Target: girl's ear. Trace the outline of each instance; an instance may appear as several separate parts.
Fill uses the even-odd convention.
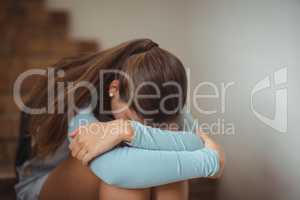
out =
[[[114,80],[110,83],[109,90],[109,95],[110,97],[119,96],[119,80]]]

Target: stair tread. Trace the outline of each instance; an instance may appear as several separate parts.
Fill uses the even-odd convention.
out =
[[[0,179],[12,179],[16,178],[16,174],[15,172],[14,165],[12,164],[0,164]]]

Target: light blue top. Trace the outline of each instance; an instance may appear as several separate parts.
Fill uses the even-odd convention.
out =
[[[219,171],[219,157],[217,152],[211,149],[204,148],[203,144],[199,137],[192,132],[179,131],[177,132],[159,129],[146,126],[138,122],[130,121],[134,131],[134,138],[127,146],[121,147],[117,147],[99,156],[90,163],[90,168],[93,173],[106,183],[119,187],[126,188],[146,188],[184,180],[195,178],[213,176]],[[73,131],[82,125],[97,121],[93,114],[87,113],[80,113],[71,120],[69,127],[69,133]]]

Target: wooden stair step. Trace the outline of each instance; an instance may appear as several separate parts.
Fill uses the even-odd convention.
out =
[[[10,90],[12,87],[12,79],[13,69],[11,60],[7,57],[2,58],[1,56],[0,63],[0,90],[1,92],[6,91],[6,92]]]
[[[4,0],[0,1],[0,22],[2,22],[6,19],[9,14],[9,10],[11,6],[11,2],[7,0]]]
[[[95,52],[99,50],[99,47],[96,41],[92,40],[79,40],[78,42],[77,40],[78,50],[80,53]]]
[[[46,23],[48,19],[48,12],[45,6],[45,5],[44,1],[38,1],[40,0],[32,1],[34,0],[29,0],[23,1],[25,0],[18,0],[20,1],[15,1],[15,4],[14,15],[22,18],[22,22],[23,24],[32,25],[37,24]]]
[[[0,95],[0,113],[3,114],[15,113],[19,111],[19,109],[15,103],[13,97],[7,94],[4,94]]]
[[[16,174],[14,164],[10,163],[11,164],[0,164],[0,190],[1,200],[14,200],[16,199],[16,195],[14,190],[14,186],[16,183]]]
[[[52,11],[48,13],[47,18],[44,23],[37,23],[28,25],[25,22],[18,25],[18,38],[16,38],[17,42],[21,42],[22,43],[25,39],[25,41],[38,38],[41,38],[45,40],[51,40],[52,38],[56,39],[60,39],[62,38],[66,39],[68,38],[69,28],[69,17],[67,12],[63,11]]]
[[[12,163],[10,164],[0,164],[0,180],[4,180],[4,179],[8,180],[11,179],[15,179],[16,177],[14,166]]]
[[[16,28],[15,24],[7,22],[3,23],[0,22],[0,31],[1,39],[0,52],[0,56],[12,56],[14,52],[14,41],[16,37]]]
[[[29,41],[32,42],[35,40],[50,40],[57,39],[55,40],[62,39],[67,39],[67,30],[61,27],[55,28],[57,27],[52,25],[47,22],[48,23],[33,25],[35,26],[30,26],[30,29],[28,29],[28,26],[23,24],[24,25],[19,25],[18,32],[18,38],[15,38],[16,42],[16,45],[21,44],[28,44],[25,42]]]
[[[17,139],[7,139],[2,138],[1,140],[0,138],[0,153],[1,151],[0,158],[0,165],[7,164],[13,164],[15,162],[17,146]]]
[[[61,35],[67,35],[70,28],[70,17],[68,12],[64,10],[54,10],[49,12],[48,21],[49,27],[52,31],[52,34]]]
[[[0,57],[0,94],[4,94],[7,93],[11,95],[13,94],[13,89],[14,83],[18,75],[19,75],[26,70],[23,63],[24,63],[22,59],[14,58],[14,59],[7,57]]]
[[[0,117],[1,130],[0,131],[0,140],[13,140],[18,138],[19,134],[19,127],[20,123],[19,122],[19,118],[20,118],[18,113],[16,113],[16,114],[8,116],[2,114]],[[2,117],[5,116],[7,117]],[[11,117],[12,116],[14,117]]]
[[[17,54],[20,56],[33,56],[42,55],[40,56],[47,55],[51,55],[70,56],[76,54],[77,54],[78,50],[77,47],[74,42],[68,40],[54,39],[48,38],[50,39],[44,38],[35,38],[35,39],[24,41],[20,47],[19,46]]]

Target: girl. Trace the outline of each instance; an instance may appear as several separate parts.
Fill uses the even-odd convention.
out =
[[[28,127],[23,128],[31,137],[30,152],[31,156],[18,162],[17,170],[19,175],[19,182],[16,186],[17,195],[19,199],[130,199],[187,199],[188,189],[186,180],[199,177],[218,177],[221,173],[223,166],[223,153],[218,146],[206,135],[202,134],[200,130],[186,130],[188,116],[181,112],[186,100],[187,82],[184,67],[178,58],[165,50],[159,48],[157,44],[148,39],[140,39],[127,42],[102,52],[61,61],[54,66],[55,71],[63,70],[66,75],[57,77],[51,87],[56,88],[59,82],[75,84],[64,88],[63,93],[58,93],[50,106],[54,107],[56,112],[37,115],[29,115]],[[46,106],[48,102],[47,77],[40,81],[27,105],[34,108],[38,108]],[[68,101],[71,95],[73,102]],[[171,123],[177,125],[170,128]],[[67,132],[71,136],[68,141]],[[74,109],[76,116],[72,117]],[[68,146],[71,152],[69,156]]]

